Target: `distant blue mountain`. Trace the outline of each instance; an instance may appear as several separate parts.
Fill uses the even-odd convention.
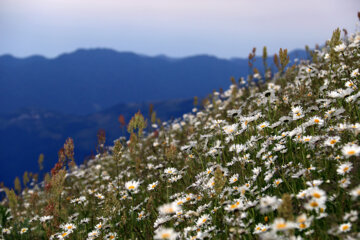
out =
[[[121,129],[118,118],[121,113],[124,117],[127,124],[132,116],[140,110],[145,117],[149,118],[149,103],[129,103],[127,104],[118,104],[110,108],[92,114],[80,116],[47,111],[39,109],[27,108],[19,110],[11,114],[0,115],[0,181],[12,186],[13,181],[16,176],[21,177],[25,171],[38,172],[38,167],[37,160],[40,153],[45,155],[44,167],[46,171],[49,171],[57,161],[57,152],[61,148],[68,137],[73,137],[75,145],[75,158],[77,163],[82,163],[86,157],[96,153],[97,133],[99,129],[104,129],[106,133],[107,144],[111,144],[113,140],[118,138],[127,132],[126,127]],[[185,113],[190,112],[193,107],[193,99],[186,99],[184,100],[170,100],[157,102],[153,102],[154,111],[157,113],[157,117],[164,121],[180,117]],[[151,130],[149,123],[149,127],[147,131]]]
[[[222,59],[207,55],[202,55],[183,58],[171,58],[164,56],[150,57],[127,52],[119,52],[107,49],[91,49],[87,50],[79,50],[50,59],[40,56],[34,56],[26,58],[16,58],[9,55],[0,56],[0,113],[10,113],[24,107],[32,107],[69,114],[89,114],[112,106],[118,103],[136,102],[191,98],[195,96],[205,96],[214,90],[228,87],[231,75],[237,78],[248,75],[248,64],[247,59]],[[305,58],[305,51],[300,50],[290,53],[291,59],[298,58]],[[258,60],[254,63],[257,68],[262,69],[262,61]],[[273,59],[269,58],[270,67]]]

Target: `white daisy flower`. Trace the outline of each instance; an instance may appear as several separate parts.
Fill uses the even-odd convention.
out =
[[[153,190],[158,186],[159,182],[160,181],[155,181],[157,182],[154,182],[148,185],[147,190],[151,191],[152,190]]]
[[[155,233],[154,239],[163,239],[174,240],[178,238],[179,234],[180,233],[175,232],[174,229],[170,228],[160,228],[156,230]]]
[[[258,129],[261,130],[269,126],[270,125],[269,122],[266,121],[262,123],[257,126]]]
[[[94,239],[100,235],[100,231],[96,230],[94,230],[88,233],[89,240],[90,239]]]
[[[232,134],[236,132],[237,130],[238,124],[231,124],[233,125],[228,125],[223,127],[224,132],[227,134]]]
[[[101,193],[97,193],[96,192],[95,197],[101,200],[105,198],[104,195],[100,194]]]
[[[200,226],[206,223],[210,220],[210,216],[209,214],[205,214],[203,215],[197,220],[196,225],[199,226]]]
[[[289,222],[282,218],[276,218],[271,226],[271,228],[275,231],[284,231],[295,228],[296,226],[293,222]]]
[[[53,216],[43,216],[41,217],[40,218],[40,222],[45,222],[50,220],[53,219]]]
[[[351,72],[351,77],[355,78],[360,75],[359,70],[360,69],[356,69]]]
[[[111,240],[116,239],[117,235],[117,233],[113,232],[109,233],[105,236],[105,238],[107,240]]]
[[[354,144],[349,144],[345,145],[342,149],[342,152],[345,157],[348,157],[355,156],[359,155],[360,151],[360,147],[358,145]]]
[[[138,181],[129,181],[125,183],[125,188],[129,191],[133,192],[137,192],[138,188],[140,184],[140,182]]]
[[[354,199],[355,199],[360,196],[360,185],[359,185],[351,191],[350,194],[353,198]]]
[[[64,232],[59,234],[58,237],[60,240],[66,239],[71,233],[71,231],[66,231]]]
[[[173,214],[181,210],[181,206],[176,203],[177,202],[171,202],[173,203],[168,203],[164,204],[158,208],[159,213],[162,215],[166,215]]]
[[[344,175],[349,172],[351,171],[352,167],[352,163],[350,162],[346,162],[342,164],[338,167],[337,172],[340,175]]]
[[[340,187],[345,188],[347,188],[351,183],[350,179],[347,177],[343,178],[339,180]]]
[[[177,173],[177,169],[175,168],[166,168],[164,171],[165,174],[173,175]]]
[[[307,189],[307,195],[311,197],[317,201],[321,202],[325,202],[326,200],[326,192],[323,190],[317,187],[313,187],[315,188],[311,188]]]
[[[324,124],[324,120],[321,118],[317,116],[315,116],[311,118],[310,122],[313,124],[321,126]]]
[[[339,226],[339,231],[342,232],[347,232],[351,230],[351,226],[352,226],[350,222],[342,224]]]
[[[232,184],[238,181],[238,177],[239,175],[238,174],[234,174],[230,179],[229,182],[230,180],[230,184]]]
[[[75,225],[71,223],[69,223],[59,226],[65,231],[69,232],[70,231],[74,231],[72,230],[76,229],[76,225]]]
[[[340,44],[334,47],[334,49],[336,52],[340,52],[345,50],[346,49],[346,45],[343,43]]]
[[[274,187],[278,187],[280,184],[281,182],[282,184],[283,180],[279,178],[280,179],[275,179],[273,185]]]
[[[11,233],[11,229],[9,228],[3,228],[2,231],[3,234],[10,234]]]
[[[340,137],[338,136],[331,136],[333,137],[329,137],[325,140],[324,144],[327,146],[329,146],[334,147],[336,143],[340,141]]]

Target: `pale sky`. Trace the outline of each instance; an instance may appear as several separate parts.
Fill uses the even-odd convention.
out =
[[[312,48],[316,43],[322,44],[330,37],[333,30],[337,27],[345,28],[350,32],[354,32],[358,23],[357,14],[360,9],[360,0],[174,0],[0,0],[0,54],[10,54],[21,57],[37,54],[53,57],[65,52],[71,52],[79,48],[93,48],[102,47],[114,49],[120,51],[130,51],[151,56],[163,54],[173,57],[181,57],[199,54],[209,54],[224,58],[237,57],[246,57],[253,47],[261,48],[266,44],[270,53],[274,53],[281,47],[291,50],[304,47],[307,43]]]

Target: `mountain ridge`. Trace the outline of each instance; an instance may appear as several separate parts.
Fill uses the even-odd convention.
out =
[[[82,49],[69,53],[62,54],[55,58],[46,58],[38,55],[30,56],[26,58],[17,58],[10,55],[0,56],[0,83],[2,87],[0,91],[0,113],[9,113],[23,107],[39,107],[47,110],[82,115],[89,114],[112,106],[120,102],[136,102],[164,100],[183,98],[191,98],[195,96],[204,97],[210,92],[227,86],[229,77],[239,78],[248,75],[248,59],[223,59],[208,55],[199,55],[182,58],[170,58],[164,55],[152,57],[129,52],[119,52],[109,49],[97,48],[95,49]],[[256,61],[254,66],[263,71],[262,61]],[[269,65],[273,67],[271,58],[269,56]],[[303,57],[307,54],[302,50]]]

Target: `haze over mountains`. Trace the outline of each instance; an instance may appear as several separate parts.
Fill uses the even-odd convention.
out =
[[[215,90],[222,88],[226,89],[229,85],[231,75],[237,79],[248,74],[248,59],[220,59],[213,56],[203,55],[184,58],[171,58],[164,56],[149,57],[128,52],[118,52],[107,49],[91,49],[89,50],[79,50],[50,59],[39,56],[34,56],[26,58],[16,58],[10,55],[0,56],[0,158],[2,165],[0,172],[0,180],[9,185],[16,176],[21,176],[24,171],[37,171],[37,159],[40,153],[45,153],[45,170],[49,170],[57,160],[57,152],[62,146],[67,137],[74,137],[75,147],[75,158],[79,164],[96,149],[96,132],[101,128],[106,130],[108,143],[119,137],[123,132],[117,120],[119,115],[123,114],[127,122],[136,111],[140,110],[147,117],[149,104],[153,103],[159,118],[164,121],[173,118],[179,117],[184,113],[191,111],[194,96],[203,97]],[[298,50],[289,54],[292,61],[296,58],[306,59],[306,51]],[[255,65],[260,71],[263,69],[261,60],[257,58]],[[272,57],[269,57],[268,62],[272,67]]]

